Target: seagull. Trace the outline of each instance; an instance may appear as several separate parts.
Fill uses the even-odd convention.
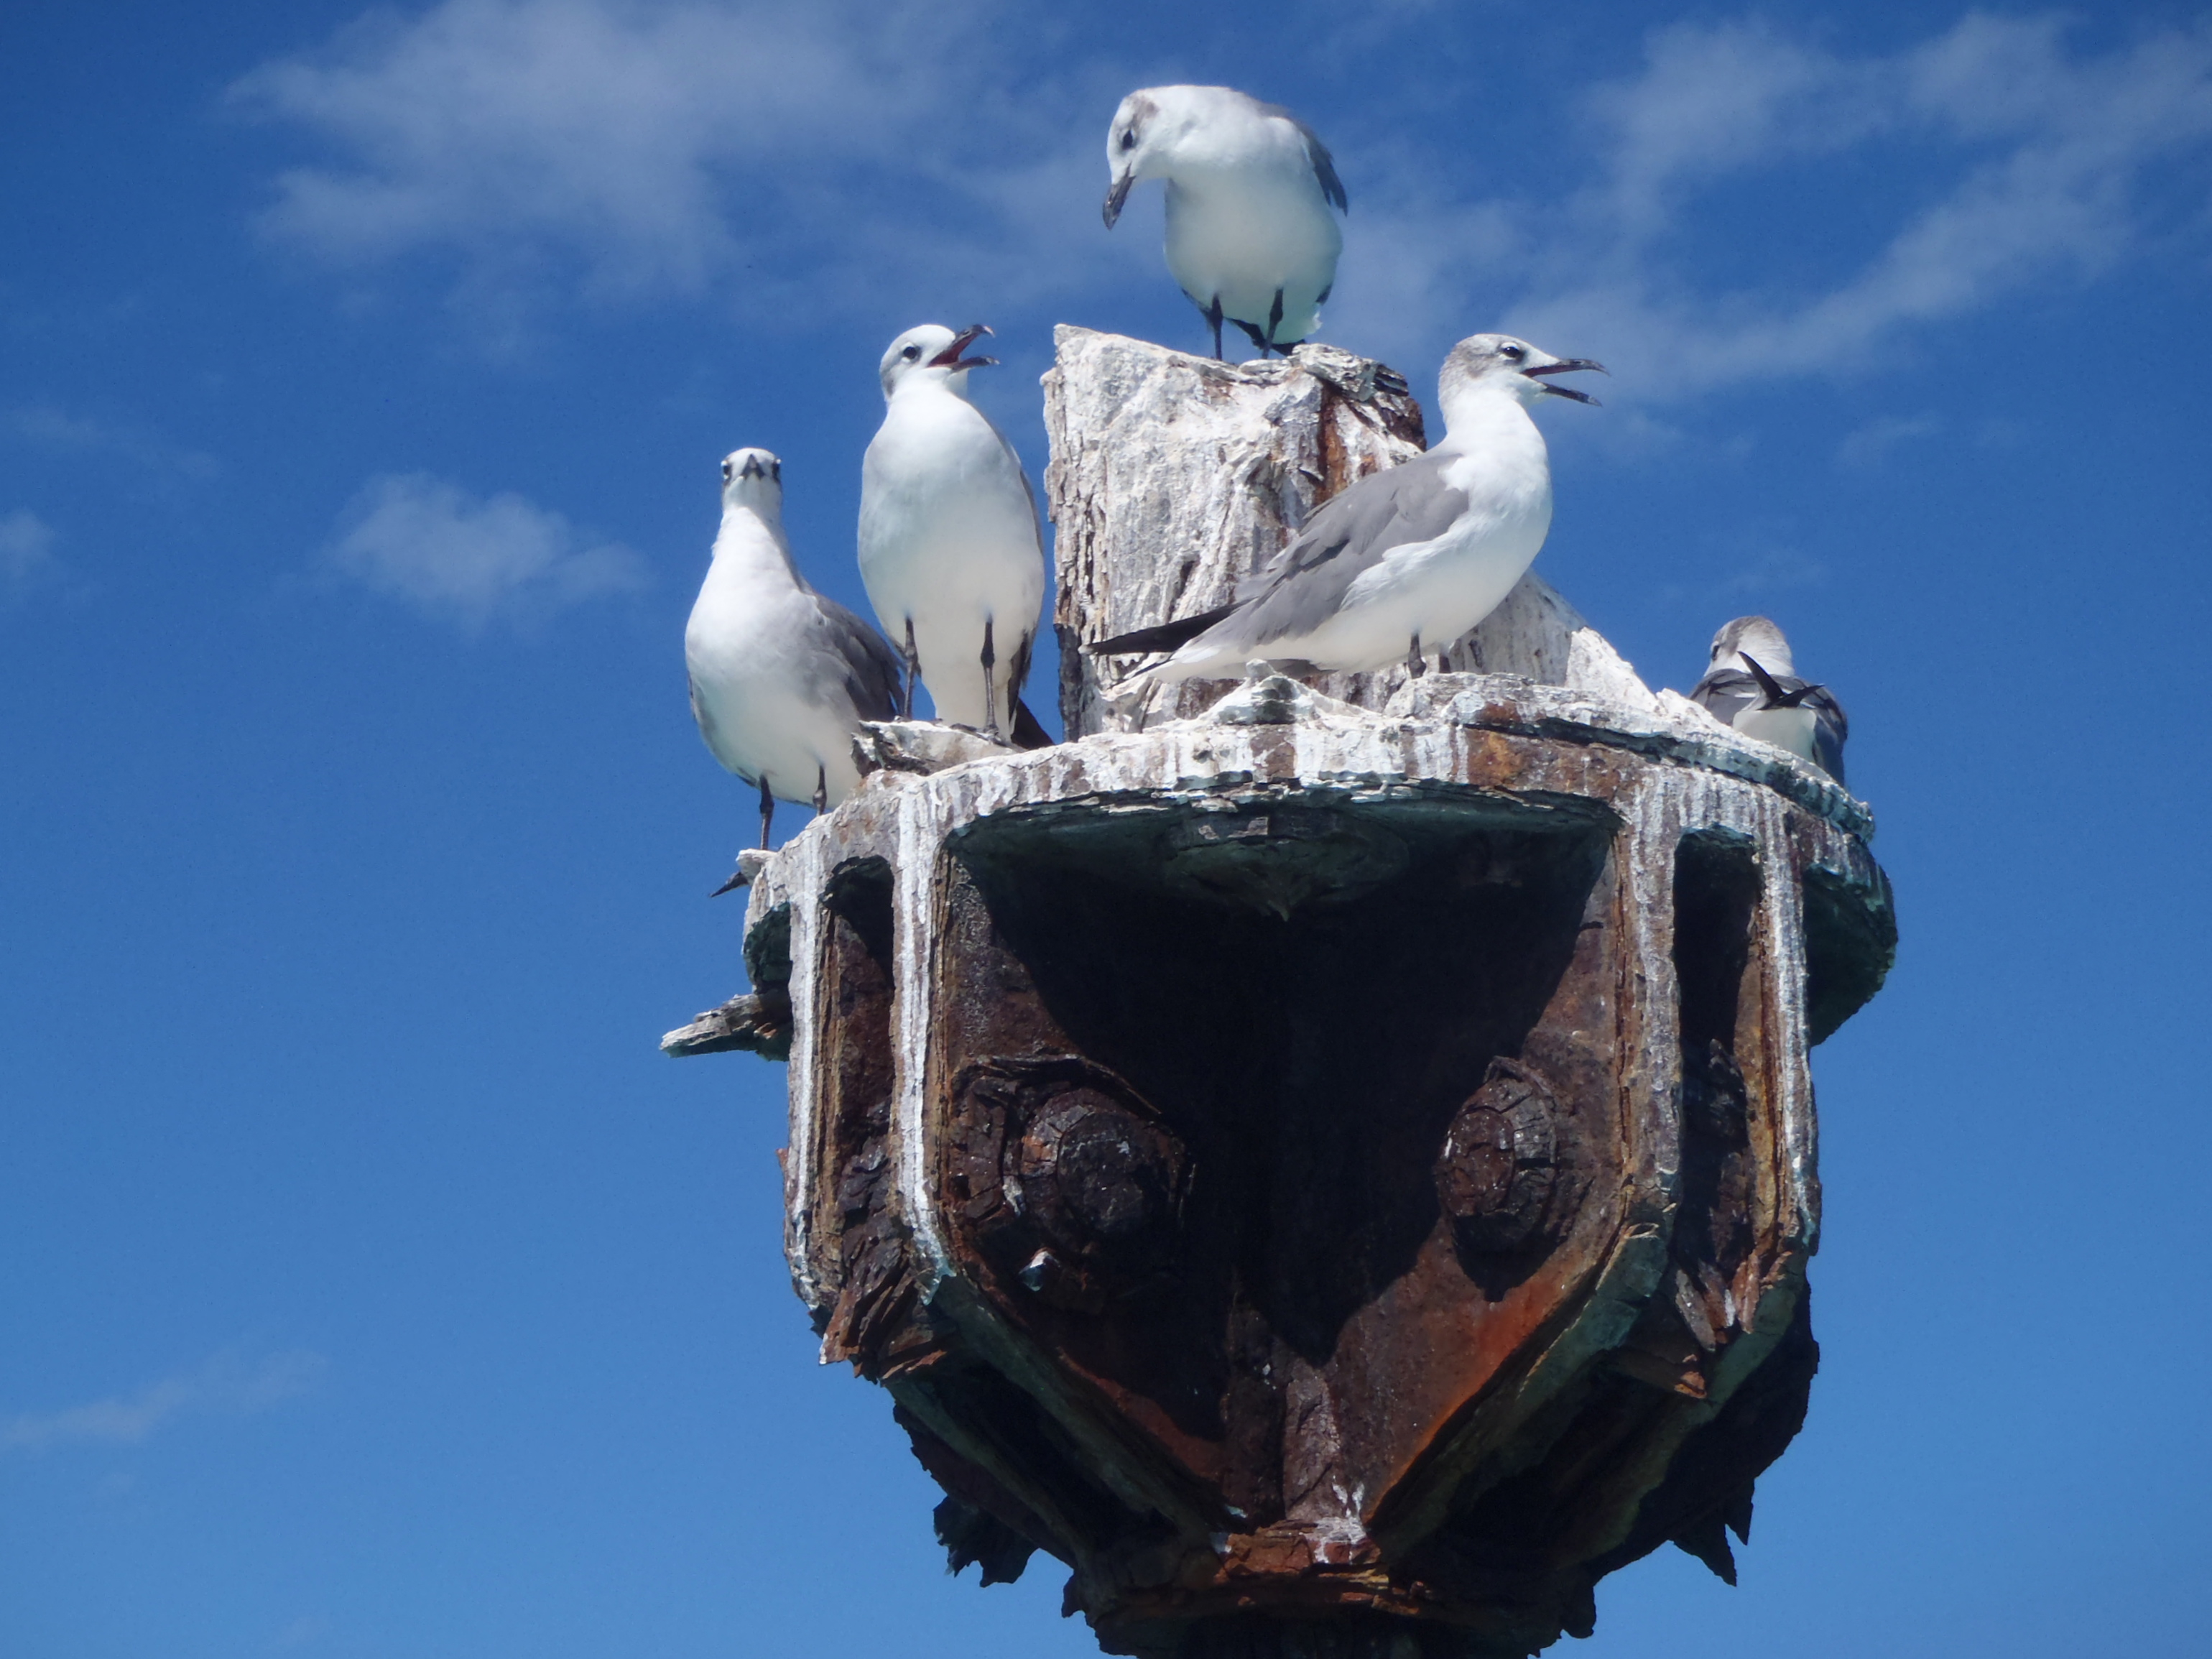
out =
[[[1439,401],[1448,434],[1434,448],[1398,466],[1364,477],[1324,503],[1279,555],[1241,584],[1229,605],[1087,646],[1097,655],[1170,650],[1170,658],[1124,680],[1111,694],[1118,702],[1155,684],[1234,676],[1253,659],[1302,665],[1316,671],[1366,671],[1403,658],[1416,675],[1425,670],[1425,648],[1442,649],[1481,622],[1508,594],[1540,550],[1553,514],[1546,443],[1528,410],[1546,393],[1590,404],[1596,400],[1549,377],[1602,367],[1590,360],[1559,358],[1510,335],[1480,334],[1462,341],[1449,354],[1440,374]]]
[[[760,788],[762,848],[769,847],[774,799],[811,802],[817,812],[841,803],[860,781],[852,747],[860,721],[892,719],[899,674],[899,659],[877,632],[850,611],[816,592],[797,571],[781,522],[781,459],[766,449],[750,447],[732,452],[721,463],[723,512],[711,565],[688,621],[684,641],[692,710],[708,750],[726,769]]]
[[[910,719],[915,679],[927,682],[939,719],[999,737],[1010,727],[1016,744],[1035,748],[1050,741],[1018,696],[1029,671],[1045,586],[1041,527],[1030,485],[1013,447],[967,396],[967,373],[997,360],[962,355],[989,329],[978,324],[957,333],[939,325],[922,325],[895,338],[880,362],[886,416],[865,454],[858,538],[860,571],[877,617],[906,660],[901,715]]]
[[[1174,277],[1212,325],[1214,357],[1222,358],[1222,324],[1230,320],[1248,335],[1264,357],[1272,350],[1283,354],[1313,332],[1333,286],[1343,237],[1330,208],[1346,211],[1349,204],[1328,151],[1312,130],[1282,109],[1225,87],[1170,86],[1133,91],[1119,106],[1107,139],[1111,184],[1102,210],[1107,228],[1113,228],[1135,182],[1155,177],[1166,180],[1166,260]]]
[[[1848,736],[1848,720],[1841,705],[1826,687],[1796,678],[1791,648],[1778,626],[1764,616],[1747,616],[1728,622],[1713,638],[1708,670],[1690,696],[1734,730],[1792,751],[1842,784],[1845,781],[1842,750]]]

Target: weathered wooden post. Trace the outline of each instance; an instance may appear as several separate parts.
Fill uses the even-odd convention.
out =
[[[1806,1054],[1880,987],[1896,934],[1864,808],[1815,772],[1642,683],[1559,597],[1534,578],[1447,659],[1459,672],[1192,687],[1118,721],[1076,644],[1210,604],[1334,489],[1419,447],[1419,411],[1389,372],[1324,348],[1243,368],[1067,328],[1048,387],[1067,744],[936,766],[895,730],[868,787],[793,841],[753,887],[746,944],[756,988],[728,1043],[789,1044],[788,1255],[824,1352],[888,1389],[921,1460],[949,1493],[937,1523],[953,1559],[1003,1580],[1042,1549],[1073,1570],[1066,1596],[1109,1651],[1161,1659],[1524,1654],[1591,1626],[1598,1578],[1670,1540],[1732,1577],[1725,1527],[1747,1530],[1753,1481],[1799,1427],[1815,1361],[1804,1273],[1817,1234],[1814,1112]]]

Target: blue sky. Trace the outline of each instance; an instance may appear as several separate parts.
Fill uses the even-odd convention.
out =
[[[1852,781],[1878,811],[1905,945],[1884,995],[1818,1054],[1827,1231],[1812,1279],[1824,1361],[1806,1434],[1765,1481],[1738,1590],[1670,1550],[1607,1582],[1589,1654],[1958,1655],[2199,1652],[2212,1606],[2203,1279],[2208,771],[2197,756],[2212,533],[2212,29],[2201,9],[1449,5],[768,6],[607,0],[82,7],[23,0],[0,19],[0,1650],[27,1659],[550,1659],[838,1651],[1088,1654],[1049,1562],[989,1592],[943,1577],[922,1477],[873,1389],[817,1365],[779,1255],[781,1072],[744,1057],[666,1061],[657,1036],[739,988],[736,907],[704,898],[747,835],[748,794],[705,756],[684,708],[679,632],[714,526],[718,458],[741,443],[781,453],[797,552],[821,586],[859,604],[851,536],[882,344],[915,321],[992,322],[1004,362],[977,390],[1036,471],[1044,459],[1036,383],[1060,320],[1196,347],[1202,327],[1160,267],[1156,192],[1104,232],[1103,132],[1122,92],[1163,81],[1229,82],[1296,108],[1331,143],[1353,204],[1325,337],[1400,365],[1425,392],[1452,339],[1501,325],[1613,368],[1604,408],[1549,413],[1559,509],[1540,567],[1656,684],[1689,685],[1719,621],[1767,610],[1853,714]]]

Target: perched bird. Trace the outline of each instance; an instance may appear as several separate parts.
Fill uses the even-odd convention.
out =
[[[910,717],[915,679],[927,683],[939,719],[1034,747],[1050,740],[1018,697],[1029,671],[1045,583],[1040,524],[1030,486],[1014,449],[967,396],[967,373],[997,360],[962,356],[988,328],[976,325],[957,334],[942,325],[924,324],[894,339],[879,365],[887,413],[865,455],[858,538],[859,562],[866,589],[884,630],[904,656],[907,672],[901,713]]]
[[[1553,514],[1547,446],[1528,409],[1544,393],[1594,404],[1587,394],[1553,383],[1550,376],[1602,367],[1589,360],[1558,358],[1513,337],[1484,333],[1462,341],[1449,354],[1440,375],[1439,401],[1448,433],[1435,447],[1403,465],[1361,478],[1324,503],[1278,556],[1240,584],[1231,604],[1205,613],[1087,646],[1098,655],[1166,650],[1174,654],[1115,689],[1117,700],[1158,683],[1237,675],[1250,659],[1302,663],[1319,671],[1365,671],[1404,658],[1419,674],[1427,649],[1442,649],[1481,622],[1508,594],[1540,550]]]
[[[1222,357],[1221,324],[1234,322],[1262,353],[1284,352],[1312,333],[1334,284],[1343,237],[1331,208],[1347,210],[1347,198],[1327,149],[1311,130],[1281,109],[1226,87],[1173,86],[1139,90],[1124,98],[1110,126],[1107,149],[1112,182],[1103,208],[1105,224],[1113,228],[1135,182],[1156,177],[1166,180],[1165,257],[1173,276],[1211,324],[1215,358]]]
[[[1841,784],[1844,782],[1843,749],[1848,736],[1848,720],[1841,705],[1826,687],[1796,678],[1791,648],[1778,626],[1764,616],[1747,616],[1729,621],[1713,638],[1708,670],[1692,691],[1690,697],[1735,730],[1798,754]]]
[[[801,576],[792,559],[781,520],[781,462],[764,448],[743,448],[722,461],[722,517],[710,567],[687,623],[684,642],[692,709],[707,746],[726,769],[760,788],[762,847],[768,847],[774,799],[811,802],[818,812],[841,802],[859,783],[852,743],[860,721],[892,719],[899,677],[899,660],[877,632],[848,609],[817,592]]]

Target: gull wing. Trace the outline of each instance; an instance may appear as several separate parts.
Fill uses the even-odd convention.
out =
[[[1468,508],[1466,493],[1444,483],[1443,471],[1452,456],[1431,451],[1394,468],[1366,477],[1331,498],[1269,564],[1239,585],[1237,609],[1201,637],[1212,644],[1249,648],[1310,635],[1337,612],[1352,582],[1398,546],[1432,540],[1444,533]]]
[[[821,594],[814,595],[818,606],[817,652],[813,653],[806,692],[811,701],[827,702],[824,694],[833,684],[842,688],[857,719],[884,721],[895,717],[903,670],[902,660],[878,631],[848,608]]]
[[[1800,705],[1814,710],[1816,717],[1814,742],[1820,764],[1840,786],[1845,782],[1842,750],[1849,735],[1848,719],[1840,703],[1824,685],[1811,691]]]
[[[1735,716],[1746,708],[1759,706],[1765,699],[1753,677],[1742,669],[1723,668],[1709,672],[1689,693],[1689,700],[1703,706],[1724,725],[1732,726]]]
[[[1304,123],[1293,119],[1304,141],[1310,158],[1326,200],[1340,210],[1348,213],[1348,200],[1345,188],[1334,167],[1332,155],[1313,130]]]
[[[1348,198],[1328,149],[1311,127],[1282,106],[1261,103],[1262,112],[1286,120],[1296,129],[1303,141],[1325,200],[1340,210],[1348,212]]]

